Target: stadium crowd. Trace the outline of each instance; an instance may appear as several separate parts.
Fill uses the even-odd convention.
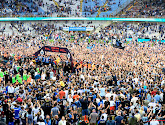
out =
[[[5,17],[47,17],[51,16],[64,17],[68,16],[67,17],[71,16],[71,15],[75,17],[76,16],[80,16],[80,12],[79,14],[80,9],[80,5],[75,4],[77,1],[77,0],[68,1],[60,0],[57,2],[50,1],[48,0],[44,2],[43,0],[9,0],[11,1],[5,0],[1,0],[0,7],[0,16]],[[64,3],[61,5],[59,4]],[[74,5],[74,8],[73,7]]]
[[[152,17],[157,18],[161,18],[165,17],[164,12],[165,14],[165,12],[164,8],[165,4],[163,0],[147,0],[149,1],[145,0],[147,1],[135,1],[131,4],[130,5],[130,6],[127,7],[129,8],[124,9],[122,15],[121,13],[120,17],[131,17],[136,18],[134,17],[141,18],[150,18]],[[134,6],[130,7],[132,5]]]
[[[107,6],[102,6],[101,2],[97,0],[96,0],[92,2],[96,5],[95,6],[91,5],[92,1],[83,0],[82,3],[76,0],[67,0],[69,1],[63,0],[52,0],[54,1],[45,0],[45,2],[42,0],[9,0],[11,1],[5,0],[0,0],[0,16],[3,17],[73,17],[83,17],[81,16],[88,17],[93,17],[95,14],[95,18],[97,13],[99,9],[102,13],[103,12],[111,11],[111,6],[114,4],[118,4],[118,7],[121,8],[121,2],[123,1],[111,1],[113,0],[103,1],[105,2]],[[143,1],[135,0],[131,2],[126,7],[122,8],[122,9],[121,13],[116,13],[116,8],[112,8],[114,9],[112,12],[103,14],[102,15],[101,17],[124,17],[132,17],[147,18],[151,17],[158,18],[162,18],[165,16],[165,12],[164,8],[165,4],[163,0],[147,0]],[[82,10],[79,8],[83,8]]]
[[[48,41],[49,37],[44,35],[46,30],[42,30],[42,35],[31,36],[26,34],[16,35],[2,35],[0,47],[1,54],[0,81],[0,107],[1,120],[10,125],[16,124],[29,125],[65,125],[78,124],[82,125],[86,124],[97,125],[127,125],[125,124],[134,125],[162,125],[165,119],[164,94],[165,86],[165,67],[165,45],[151,41],[147,43],[139,43],[134,40],[126,45],[124,49],[115,48],[111,46],[112,35],[116,36],[117,38],[121,36],[125,39],[125,34],[116,31],[120,29],[124,24],[117,27],[110,26],[106,29],[103,29],[100,33],[91,35],[84,33],[66,33],[60,32],[58,33],[54,32],[50,34],[50,38],[54,41]],[[45,53],[47,54],[40,53],[38,57],[33,57],[33,54],[45,45],[50,46],[54,46],[67,47],[70,51],[73,58],[73,63],[70,62],[68,55],[50,52]],[[107,31],[110,27],[113,31],[113,27],[116,33],[111,34]],[[134,31],[138,29],[131,27]]]

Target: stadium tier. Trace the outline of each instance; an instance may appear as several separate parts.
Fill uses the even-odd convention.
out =
[[[82,9],[82,15],[86,17],[109,17],[110,15],[114,16],[115,15],[124,8],[132,1],[130,0],[83,0]]]
[[[41,17],[45,16],[52,17],[143,17],[147,18],[152,17],[160,18],[164,17],[165,13],[164,5],[165,3],[163,0],[146,0],[142,1],[134,0],[79,0],[28,0],[9,0],[11,1],[5,0],[1,0],[0,7],[0,16],[3,17]]]

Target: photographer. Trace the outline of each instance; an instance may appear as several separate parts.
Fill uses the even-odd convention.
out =
[[[51,114],[51,109],[52,107],[51,102],[49,97],[46,97],[45,100],[44,104],[40,107],[43,109],[45,117],[47,115],[49,115]]]
[[[93,109],[96,109],[96,107],[91,100],[88,107],[89,114],[91,114]]]
[[[39,111],[41,107],[38,100],[37,99],[34,105],[32,110],[34,114],[35,117],[36,115]]]
[[[34,118],[34,122],[35,124],[39,122],[44,122],[44,113],[41,108],[40,110],[39,108],[39,112],[36,114],[35,114]]]
[[[38,116],[38,119],[36,124],[39,125],[45,125],[44,120],[45,119],[41,116]]]

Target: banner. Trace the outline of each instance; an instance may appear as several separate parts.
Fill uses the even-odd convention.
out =
[[[54,42],[54,40],[53,39],[49,39],[49,42]]]
[[[51,52],[65,53],[71,55],[69,56],[70,58],[71,63],[73,61],[72,58],[72,57],[69,50],[66,48],[57,47],[49,46],[45,46],[43,47],[34,54],[34,56],[38,56],[39,54],[44,55],[46,51]]]
[[[66,31],[91,31],[95,28],[93,27],[63,27],[63,30]]]
[[[86,27],[69,27],[69,31],[86,31]]]
[[[138,38],[138,42],[147,42],[151,41],[151,40],[152,39],[142,39]],[[126,41],[132,41],[132,38],[126,38]],[[157,40],[159,42],[160,41],[161,43],[165,43],[165,40]],[[154,41],[156,40],[152,40],[153,41]]]

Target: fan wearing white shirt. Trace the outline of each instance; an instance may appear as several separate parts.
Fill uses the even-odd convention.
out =
[[[9,87],[8,85],[8,93],[12,94],[11,93],[13,94],[15,89],[14,88],[12,84],[11,83]]]
[[[133,80],[137,85],[137,82],[140,80],[138,78],[134,78]]]
[[[125,98],[125,96],[121,90],[120,93],[120,97]]]
[[[113,100],[113,96],[111,96],[110,99],[110,110],[115,110],[115,101]]]
[[[59,121],[58,125],[66,125],[66,121],[64,116],[61,117],[63,118]]]
[[[161,85],[162,87],[165,83],[165,80],[162,80]]]
[[[83,87],[82,87],[78,89],[77,93],[80,94],[81,97],[83,92]]]
[[[115,91],[114,93],[112,90],[111,96],[113,96],[113,100],[116,100],[117,95]]]
[[[80,80],[81,78],[84,82],[85,78],[83,74],[82,73],[80,76]]]
[[[131,102],[130,105],[130,109],[131,113],[135,113],[134,112],[135,105],[134,107],[133,102]]]
[[[158,121],[155,120],[155,116],[153,116],[153,119],[150,123],[150,125],[160,125]]]
[[[67,100],[68,96],[68,90],[65,89],[64,91],[65,93],[65,97]]]
[[[100,118],[100,120],[102,120],[106,121],[108,116],[108,114],[107,114],[105,109],[104,111],[103,109],[102,114]]]
[[[31,110],[34,112],[34,116],[37,116],[35,115],[39,112],[40,106],[40,104],[38,102],[34,104],[34,108]]]
[[[133,105],[135,105],[138,99],[138,97],[134,97],[136,96],[134,94],[131,100],[132,103],[133,101]]]
[[[163,101],[163,92],[160,91],[160,99],[162,103]]]
[[[41,75],[41,80],[43,80],[44,81],[46,76],[45,72],[44,74],[43,72]]]
[[[71,94],[69,94],[67,100],[69,103],[69,107],[73,101],[72,96],[71,98]]]
[[[100,90],[97,88],[97,85],[94,85],[94,90],[96,93]]]
[[[8,92],[10,97],[13,98],[14,96],[15,89],[11,83],[9,87],[8,85]]]
[[[109,91],[108,89],[107,92],[105,96],[105,97],[109,99],[110,102],[111,95],[112,95]]]

